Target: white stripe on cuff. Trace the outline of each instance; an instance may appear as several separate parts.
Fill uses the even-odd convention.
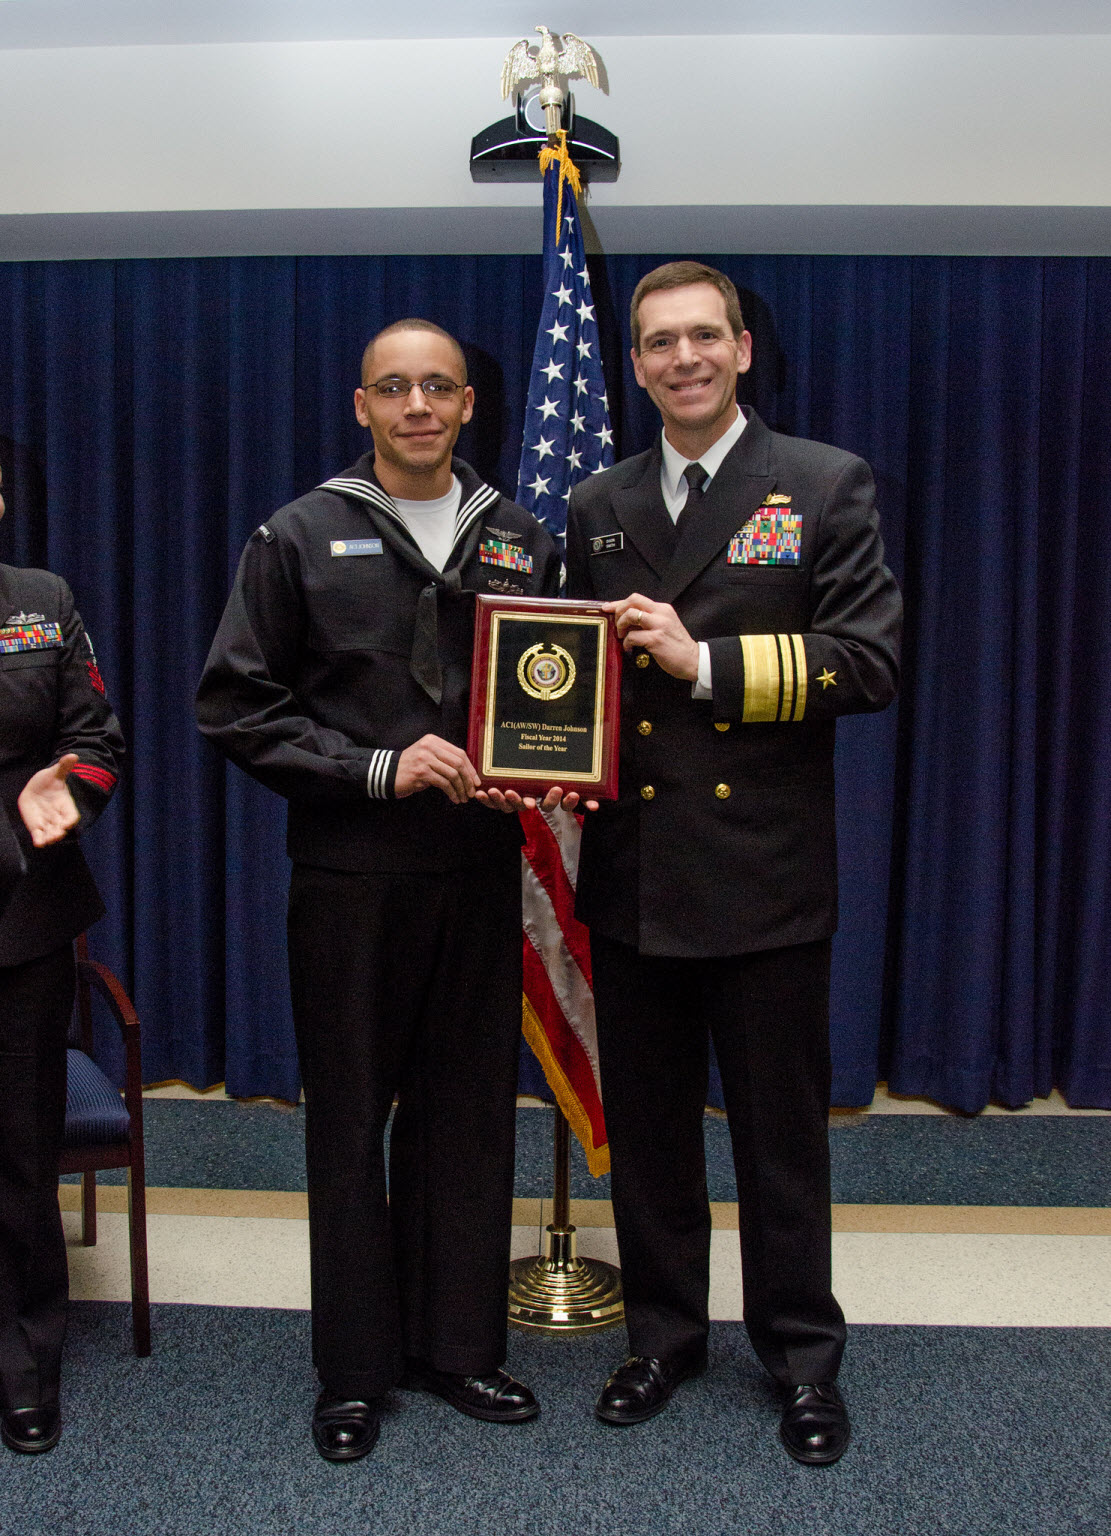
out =
[[[367,788],[369,797],[377,799],[387,798],[387,784],[394,752],[389,749],[377,749],[373,753],[368,771]]]

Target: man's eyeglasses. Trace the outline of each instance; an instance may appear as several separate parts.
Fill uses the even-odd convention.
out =
[[[388,377],[363,386],[364,390],[374,388],[381,397],[394,399],[407,397],[414,386],[414,381],[396,377]],[[418,386],[427,399],[449,399],[459,390],[467,386],[441,377],[433,377],[418,382]]]

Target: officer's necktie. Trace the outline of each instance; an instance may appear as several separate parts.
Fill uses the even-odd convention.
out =
[[[688,465],[683,474],[689,486],[686,500],[676,520],[676,531],[681,533],[686,522],[695,515],[704,497],[704,486],[709,477],[708,473],[700,463],[696,462]]]

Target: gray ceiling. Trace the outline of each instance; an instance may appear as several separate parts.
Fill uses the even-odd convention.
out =
[[[709,35],[756,33],[909,34],[1055,34],[1111,32],[1110,0],[778,0],[608,0],[465,0],[424,0],[420,5],[378,0],[0,0],[0,48],[14,48],[248,41],[285,41],[384,38],[516,37],[531,31],[537,21],[589,38],[619,35]]]

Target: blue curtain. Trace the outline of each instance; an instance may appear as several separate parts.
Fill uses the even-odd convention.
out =
[[[1058,1085],[1072,1104],[1111,1107],[1111,878],[1111,710],[1104,681],[1111,669],[1111,389],[1103,363],[1111,343],[1111,261],[1082,259],[710,257],[737,281],[756,350],[745,393],[773,427],[839,444],[869,459],[877,475],[890,561],[904,582],[908,612],[904,687],[898,711],[841,722],[837,752],[843,913],[834,971],[835,1103],[867,1103],[880,1073],[900,1092],[926,1094],[971,1112],[993,1097],[1015,1105]],[[72,584],[133,749],[126,784],[88,846],[110,909],[93,945],[132,985],[144,1024],[145,1075],[294,1098],[298,1089],[284,961],[285,825],[281,804],[219,759],[194,732],[191,696],[244,539],[271,510],[351,462],[363,446],[350,404],[363,342],[380,324],[412,312],[437,320],[465,342],[480,404],[460,451],[504,490],[515,484],[528,372],[541,296],[540,257],[388,257],[33,263],[0,265],[0,456],[11,513],[0,525],[0,560],[50,565]],[[637,278],[662,258],[630,255],[597,262],[593,280],[620,453],[642,449],[658,426],[625,354],[627,304]]]

